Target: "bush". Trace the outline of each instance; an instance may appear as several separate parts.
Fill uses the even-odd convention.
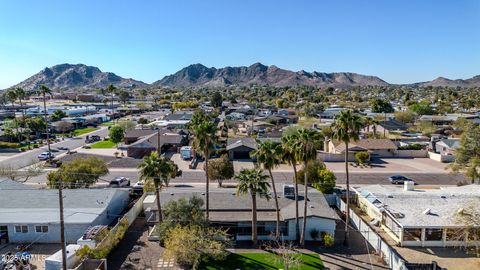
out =
[[[323,241],[325,246],[328,247],[330,247],[334,245],[334,238],[331,234],[327,233],[325,233],[323,237]]]
[[[423,148],[424,147],[420,144],[411,144],[407,145],[398,147],[398,150],[422,150]]]
[[[0,149],[16,148],[20,147],[21,146],[17,143],[4,142],[0,142]]]
[[[367,152],[359,152],[355,154],[355,157],[358,163],[361,164],[365,164],[366,162],[370,157],[369,153]]]

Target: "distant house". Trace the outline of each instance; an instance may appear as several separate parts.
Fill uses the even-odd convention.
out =
[[[60,243],[60,232],[58,199],[57,190],[51,189],[33,189],[28,187],[20,188],[16,184],[0,182],[0,243]],[[65,235],[67,243],[75,243],[82,235],[87,228],[94,225],[108,225],[115,221],[128,205],[129,201],[129,191],[125,189],[68,189],[63,191],[64,199]],[[10,191],[15,184],[15,192]]]
[[[179,111],[165,116],[163,120],[170,121],[186,120],[190,121],[192,119],[194,112],[190,111]]]
[[[389,139],[361,139],[359,140],[350,142],[348,146],[349,152],[353,153],[360,152],[369,152],[371,156],[382,157],[391,157],[395,154],[395,150],[397,150],[397,146]],[[345,152],[345,143],[341,141],[330,140],[326,146],[329,149],[325,149],[325,152],[336,154],[341,154]]]
[[[455,154],[455,150],[460,147],[460,140],[450,139],[444,139],[434,142],[432,142],[434,148],[434,152],[435,152],[442,155],[453,155]]]
[[[150,153],[158,150],[159,146],[159,140],[157,132],[153,133],[153,134],[143,137],[137,141],[126,146],[127,152],[128,157],[138,158],[142,158],[147,155],[150,155]],[[186,145],[188,139],[186,135],[181,131],[176,132],[170,131],[166,131],[162,130],[160,134],[160,148],[162,152],[171,147],[176,148]]]
[[[408,126],[405,124],[397,120],[393,119],[389,119],[386,121],[381,121],[375,126],[377,134],[385,134],[387,135],[391,133],[389,132],[399,132],[397,133],[405,132],[408,130]],[[369,126],[364,128],[363,128],[362,132],[366,133],[367,132],[372,132],[373,134],[374,128],[373,124]]]
[[[230,138],[232,139],[228,139],[227,144],[226,150],[228,151],[229,158],[233,160],[236,159],[250,159],[250,152],[257,149],[257,143],[255,139],[251,138]]]
[[[226,228],[235,241],[251,241],[252,221],[251,201],[250,196],[238,196],[233,192],[226,190],[220,191],[210,193],[209,221],[215,226]],[[328,204],[323,194],[314,188],[309,188],[306,231],[306,241],[313,241],[310,232],[315,230],[335,236],[336,225],[340,220],[337,214]],[[296,240],[295,225],[295,202],[292,196],[282,190],[282,185],[277,185],[279,206],[280,210],[280,224],[282,239],[287,240]],[[275,231],[276,217],[275,200],[267,200],[257,196],[258,240],[272,240],[272,235]],[[168,202],[184,198],[188,199],[194,196],[203,197],[201,193],[188,192],[182,191],[171,190],[167,191],[162,191],[161,200],[162,205]],[[144,207],[150,208],[154,214],[157,210],[155,201],[157,196],[149,195],[144,199]],[[303,206],[303,187],[299,189],[300,197],[299,204]],[[283,186],[291,189],[294,186]],[[147,218],[151,217],[147,211]],[[300,223],[304,219],[300,216]],[[316,239],[316,241],[321,241],[321,239]]]
[[[150,129],[133,129],[125,132],[124,139],[124,143],[128,145],[129,144],[133,143],[146,136],[149,136],[158,132],[158,130]]]

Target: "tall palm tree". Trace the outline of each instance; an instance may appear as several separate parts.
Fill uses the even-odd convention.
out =
[[[361,116],[357,114],[350,110],[342,111],[335,119],[333,126],[334,133],[333,136],[334,139],[341,141],[345,144],[345,157],[346,185],[346,212],[345,241],[344,239],[345,244],[348,244],[349,230],[348,223],[349,225],[350,193],[350,184],[349,180],[348,159],[349,153],[348,146],[349,142],[353,141],[357,141],[359,139],[360,131],[364,125],[364,122]]]
[[[149,156],[145,156],[142,163],[138,167],[140,170],[140,179],[145,181],[152,181],[154,185],[157,199],[157,205],[159,217],[159,222],[162,222],[163,218],[162,214],[160,196],[160,191],[163,185],[168,185],[169,180],[175,170],[175,164],[171,161],[163,157],[159,157],[158,152],[152,152]]]
[[[21,107],[22,115],[22,124],[25,125],[25,110],[23,107],[23,102],[26,98],[27,96],[27,92],[22,88],[18,87],[14,89],[17,95],[17,98]],[[29,135],[27,133],[27,142],[28,140]]]
[[[6,96],[8,100],[12,104],[12,108],[14,112],[14,118],[13,120],[15,125],[17,136],[18,141],[21,142],[21,139],[19,129],[19,125],[17,121],[16,114],[15,104],[18,98],[18,92],[13,88],[9,89],[8,89],[6,93]]]
[[[301,128],[297,130],[296,136],[296,140],[294,141],[293,146],[296,150],[298,160],[302,160],[303,164],[304,176],[304,205],[302,231],[300,243],[303,247],[305,245],[306,229],[307,218],[308,198],[308,164],[317,158],[317,150],[320,149],[320,145],[322,140],[320,133],[312,129]]]
[[[295,134],[296,133],[287,135],[281,137],[281,145],[282,149],[281,154],[281,160],[292,166],[294,173],[294,177],[293,181],[295,186],[295,209],[296,231],[296,240],[298,241],[300,237],[299,209],[298,204],[298,191],[297,172],[298,154],[293,146],[297,138]]]
[[[279,209],[278,198],[274,178],[272,173],[272,169],[277,166],[281,163],[280,157],[281,145],[278,143],[268,140],[262,142],[258,142],[257,149],[251,152],[251,157],[256,159],[256,160],[263,168],[263,169],[268,171],[271,181],[274,195],[276,210],[276,227],[275,236],[277,240],[280,236],[280,214]]]
[[[380,123],[378,119],[372,118],[371,119],[371,123],[373,131],[373,136],[376,140],[377,136],[377,128]]]
[[[270,186],[267,180],[268,177],[264,174],[262,170],[249,169],[251,170],[242,170],[239,175],[235,176],[235,179],[238,181],[236,194],[237,196],[241,195],[250,194],[252,201],[252,237],[253,245],[257,247],[257,210],[256,201],[257,195],[264,198],[269,199],[268,191]]]
[[[110,94],[111,109],[112,117],[112,121],[115,122],[114,114],[113,101],[114,94],[116,93],[117,89],[113,84],[111,84],[107,87],[106,92]]]
[[[43,98],[44,112],[44,116],[46,132],[46,137],[48,149],[49,156],[48,159],[51,159],[51,151],[49,133],[49,128],[48,113],[46,105],[46,96],[52,94],[52,92],[48,87],[43,84],[39,86],[39,92],[42,96]]]
[[[205,167],[206,189],[206,217],[208,221],[209,215],[209,182],[208,165],[209,157],[211,153],[215,146],[216,140],[216,125],[211,121],[207,120],[207,121],[199,123],[190,127],[194,136],[193,139],[193,145],[194,149],[199,150],[202,154],[205,159]]]

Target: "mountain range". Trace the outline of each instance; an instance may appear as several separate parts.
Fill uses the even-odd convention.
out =
[[[131,89],[136,88],[161,87],[179,88],[184,87],[214,87],[237,86],[262,86],[267,85],[276,87],[295,86],[307,86],[345,88],[360,86],[385,86],[392,85],[378,77],[346,72],[325,73],[321,72],[292,71],[279,68],[275,66],[267,66],[260,63],[256,63],[250,66],[215,68],[197,64],[190,65],[176,72],[150,84],[138,80],[123,78],[111,72],[102,72],[99,68],[80,64],[62,64],[47,68],[14,86],[30,90],[37,89],[39,85],[44,84],[54,90],[92,89],[103,88],[111,84],[121,88]],[[460,79],[452,80],[441,77],[431,81],[408,84],[412,86],[434,86],[467,87],[480,86],[480,75],[464,80]]]

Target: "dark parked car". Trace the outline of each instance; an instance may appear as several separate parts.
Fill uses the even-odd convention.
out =
[[[400,175],[394,175],[389,177],[389,181],[393,184],[404,184],[404,182],[409,181],[411,181],[415,183],[413,180],[407,177]]]

